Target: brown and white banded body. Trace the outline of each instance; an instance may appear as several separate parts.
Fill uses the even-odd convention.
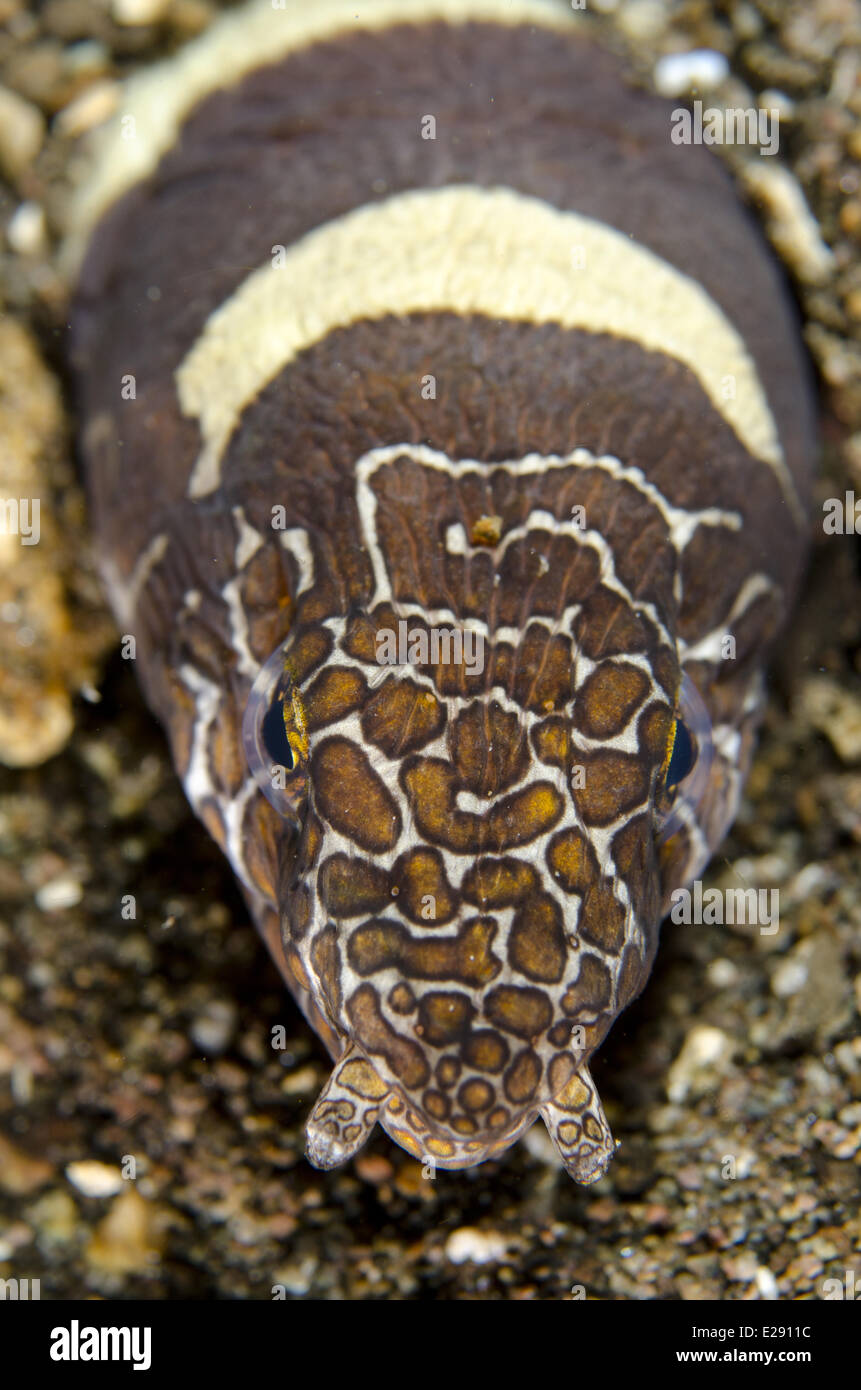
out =
[[[338,1063],[308,1122],[309,1157],[327,1167],[355,1153],[377,1119],[408,1151],[460,1168],[506,1148],[540,1113],[574,1178],[590,1182],[604,1171],[615,1147],[588,1071],[589,1057],[649,974],[669,893],[699,873],[730,823],[751,752],[765,657],[800,580],[811,447],[810,387],[779,273],[720,164],[705,150],[672,144],[669,105],[632,90],[554,0],[299,0],[230,16],[171,63],[132,83],[80,211],[90,240],[79,282],[73,337],[93,512],[108,587],[123,629],[136,635],[140,675],[196,811],[227,854],[287,982]],[[681,767],[692,720],[694,769]]]

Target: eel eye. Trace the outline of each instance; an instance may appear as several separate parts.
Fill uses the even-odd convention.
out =
[[[664,781],[665,789],[669,791],[676,787],[687,778],[697,760],[697,749],[690,732],[682,719],[676,718],[674,728],[672,751]]]
[[[261,739],[267,755],[274,764],[283,766],[287,770],[292,770],[296,764],[294,751],[289,741],[288,721],[284,718],[288,711],[288,705],[284,699],[276,698],[270,704],[263,716],[261,728]]]
[[[657,809],[659,841],[669,840],[688,819],[686,812],[695,816],[708,788],[713,754],[711,723],[705,704],[690,678],[683,674],[679,692],[676,712],[659,792]]]
[[[308,745],[303,706],[283,644],[262,667],[252,686],[243,721],[242,736],[246,759],[256,782],[274,809],[285,818],[300,822],[307,793],[307,771]]]

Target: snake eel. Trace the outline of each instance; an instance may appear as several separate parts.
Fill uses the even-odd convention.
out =
[[[616,1149],[588,1064],[614,1020],[646,984],[671,893],[699,875],[734,817],[762,705],[764,665],[802,576],[813,447],[813,396],[794,311],[777,265],[722,164],[708,150],[671,141],[671,104],[629,85],[619,67],[556,0],[260,0],[225,16],[173,58],[132,78],[94,148],[76,203],[69,255],[77,270],[70,342],[92,516],[107,590],[193,808],[227,856],[286,984],[333,1056],[333,1070],[306,1123],[307,1157],[324,1169],[351,1158],[379,1123],[403,1149],[440,1167],[463,1168],[501,1154],[540,1116],[570,1176],[587,1184],[604,1174]]]

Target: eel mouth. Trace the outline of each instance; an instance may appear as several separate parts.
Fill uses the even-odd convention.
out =
[[[565,1169],[576,1182],[587,1186],[604,1175],[617,1149],[585,1060],[553,1101],[524,1109],[497,1130],[468,1137],[456,1135],[423,1115],[381,1077],[373,1065],[352,1042],[333,1070],[306,1123],[306,1157],[318,1169],[336,1168],[357,1154],[369,1138],[377,1121],[395,1142],[433,1171],[436,1167],[462,1170],[504,1153],[540,1115]]]

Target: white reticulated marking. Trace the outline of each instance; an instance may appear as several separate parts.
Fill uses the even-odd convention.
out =
[[[199,812],[204,802],[217,795],[210,773],[208,754],[210,728],[220,706],[222,695],[221,688],[206,678],[193,666],[187,664],[178,669],[180,678],[195,698],[196,710],[192,746],[188,766],[183,779],[186,794],[194,809]]]
[[[285,366],[336,328],[393,314],[448,312],[612,334],[682,362],[695,375],[712,404],[752,454],[772,467],[790,503],[803,515],[783,456],[774,419],[744,340],[721,309],[696,281],[607,224],[507,189],[466,185],[405,192],[357,209],[315,229],[291,246],[281,264],[263,263],[213,314],[174,375],[182,413],[198,420],[203,443],[187,489],[191,497],[205,496],[219,486],[222,454],[245,409]],[[585,246],[589,274],[571,269],[571,245]],[[735,397],[724,400],[723,384],[728,375],[736,379]]]
[[[293,558],[297,566],[299,575],[296,592],[291,596],[294,600],[305,591],[313,587],[315,580],[314,559],[307,530],[301,527],[296,527],[279,533],[280,544]]]
[[[221,594],[228,611],[230,626],[231,646],[237,658],[236,668],[240,673],[249,677],[253,682],[259,671],[261,663],[253,656],[248,645],[248,625],[240,588],[242,576],[238,575],[223,586]]]
[[[121,576],[112,560],[104,559],[101,566],[106,588],[120,624],[129,628],[133,625],[138,600],[141,592],[153,571],[166,553],[169,543],[168,534],[160,533],[151,540],[139,557],[128,579]]]
[[[741,734],[738,729],[730,725],[715,725],[712,730],[712,743],[717,752],[731,765],[737,765],[741,747]]]
[[[684,664],[701,661],[719,662],[724,659],[722,644],[729,633],[734,621],[764,593],[778,593],[778,587],[770,577],[760,571],[746,578],[722,626],[714,630],[693,644],[688,645],[680,637],[677,642],[680,661]]]
[[[650,500],[663,517],[668,529],[671,543],[679,554],[685,549],[699,525],[722,526],[734,531],[741,530],[742,520],[740,513],[713,508],[690,510],[674,506],[639,467],[624,464],[613,455],[603,455],[593,458],[592,466],[607,472],[613,477],[630,485]]]
[[[237,527],[238,537],[235,549],[234,562],[237,571],[241,571],[262,546],[264,542],[262,535],[248,522],[241,506],[234,506],[232,512]]]
[[[529,454],[519,459],[491,463],[467,458],[452,459],[442,452],[424,445],[404,444],[377,447],[369,451],[358,460],[355,466],[357,508],[364,541],[370,556],[375,587],[370,606],[392,601],[391,585],[377,535],[376,518],[377,500],[370,481],[377,471],[403,457],[459,480],[471,472],[487,478],[498,471],[517,478],[575,467],[599,469],[632,486],[650,500],[666,523],[671,541],[680,554],[686,547],[699,525],[722,526],[737,532],[742,524],[740,514],[713,508],[691,511],[676,507],[645,476],[639,468],[624,465],[613,455],[595,455],[581,446],[564,455]],[[525,526],[508,533],[496,549],[503,550],[512,538],[521,538],[530,525],[555,533],[574,535],[581,539],[597,534],[546,513],[532,512]],[[448,554],[466,554],[469,548],[463,524],[457,523],[447,527],[445,541]],[[636,608],[632,597],[624,590],[628,602]]]
[[[176,140],[181,124],[194,106],[213,91],[228,87],[261,65],[274,63],[312,45],[357,30],[377,31],[395,23],[409,23],[485,21],[513,26],[524,23],[571,32],[573,15],[553,0],[288,0],[277,8],[271,0],[257,0],[223,14],[206,32],[163,63],[154,64],[124,83],[116,116],[91,138],[88,179],[77,192],[72,211],[72,230],[63,256],[68,269],[74,272],[82,257],[87,235],[103,212],[135,183],[149,176]]]
[[[245,885],[259,892],[251,881],[245,865],[242,834],[243,819],[248,802],[260,791],[253,777],[249,777],[234,797],[220,801],[225,824],[225,841],[224,850],[235,873]]]
[[[707,841],[694,809],[682,798],[678,798],[673,809],[674,816],[684,825],[689,837],[689,850],[685,873],[684,883],[687,884],[701,872],[709,862],[714,848]]]

